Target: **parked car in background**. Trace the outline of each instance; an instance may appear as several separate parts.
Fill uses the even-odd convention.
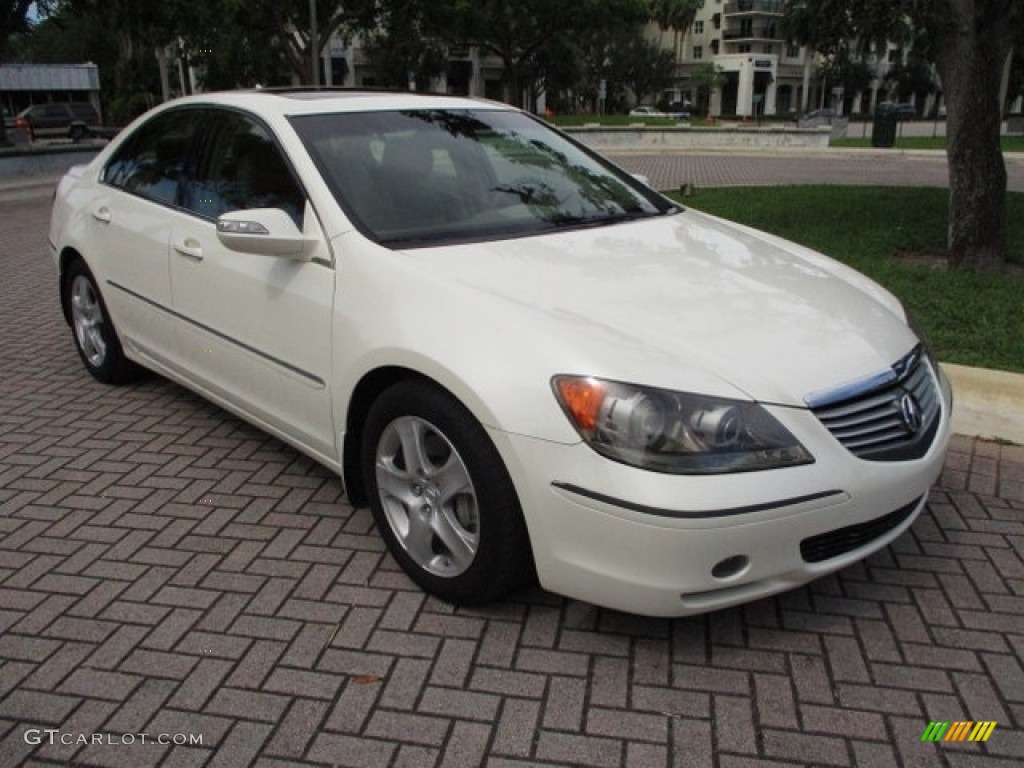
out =
[[[370,506],[378,530],[399,565],[423,589],[454,603],[485,603],[534,580],[558,594],[633,613],[673,617],[716,610],[784,591],[860,561],[902,535],[920,513],[943,466],[951,429],[951,389],[896,298],[864,276],[800,245],[681,206],[541,120],[504,105],[454,96],[356,91],[265,90],[198,95],[164,104],[134,122],[90,162],[71,170],[58,185],[48,237],[62,309],[84,368],[102,383],[125,383],[139,365],[169,377],[287,442],[340,475],[351,503]]]
[[[638,117],[656,117],[663,118],[668,116],[665,113],[653,106],[641,105],[636,107],[635,107],[629,111],[629,116]]]
[[[15,126],[26,134],[33,141],[42,138],[69,138],[74,141],[78,141],[99,131],[101,126],[100,118],[95,108],[89,102],[57,102],[30,106],[19,113],[15,119]]]
[[[876,109],[879,111],[888,111],[893,112],[901,119],[917,118],[917,107],[912,103],[902,103],[886,101],[878,104]]]
[[[679,120],[688,120],[690,117],[690,103],[681,101],[679,101],[669,105],[665,113],[668,117]]]
[[[809,111],[799,118],[798,123],[798,127],[805,128],[816,127],[826,125],[831,125],[838,117],[838,113],[835,109],[829,108],[820,108]]]

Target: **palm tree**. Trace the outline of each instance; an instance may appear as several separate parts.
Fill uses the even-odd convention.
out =
[[[672,28],[674,34],[673,41],[674,60],[678,62],[680,55],[680,45],[681,33],[685,32],[692,25],[698,11],[704,4],[703,0],[652,0],[651,6],[652,18],[658,25],[662,33]]]

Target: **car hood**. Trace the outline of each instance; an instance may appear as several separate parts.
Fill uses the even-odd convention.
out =
[[[675,215],[525,238],[411,250],[407,252],[431,278],[484,296],[488,323],[514,324],[516,334],[534,334],[535,342],[567,366],[550,372],[605,376],[647,385],[750,398],[782,405],[804,406],[806,397],[887,369],[916,343],[897,301],[875,283],[838,263],[790,242],[690,210]]]

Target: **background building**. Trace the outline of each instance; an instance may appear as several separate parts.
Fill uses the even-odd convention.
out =
[[[78,64],[0,64],[0,97],[5,113],[13,115],[34,104],[77,101],[90,102],[98,113],[102,115],[100,100],[100,79],[97,65],[90,63]]]

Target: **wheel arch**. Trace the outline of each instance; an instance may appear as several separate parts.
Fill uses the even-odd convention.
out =
[[[76,261],[81,260],[84,264],[85,260],[81,253],[72,247],[68,246],[61,251],[58,260],[59,295],[61,310],[67,324],[71,325],[70,309],[68,299],[68,294],[70,287],[68,279],[71,264]]]
[[[470,407],[447,387],[432,377],[412,368],[398,365],[390,365],[376,368],[365,373],[353,389],[349,401],[345,419],[345,432],[343,448],[343,481],[349,501],[354,507],[366,506],[368,499],[359,464],[360,452],[367,415],[373,403],[385,390],[403,381],[419,381],[426,386],[440,390],[462,403],[466,408]]]

